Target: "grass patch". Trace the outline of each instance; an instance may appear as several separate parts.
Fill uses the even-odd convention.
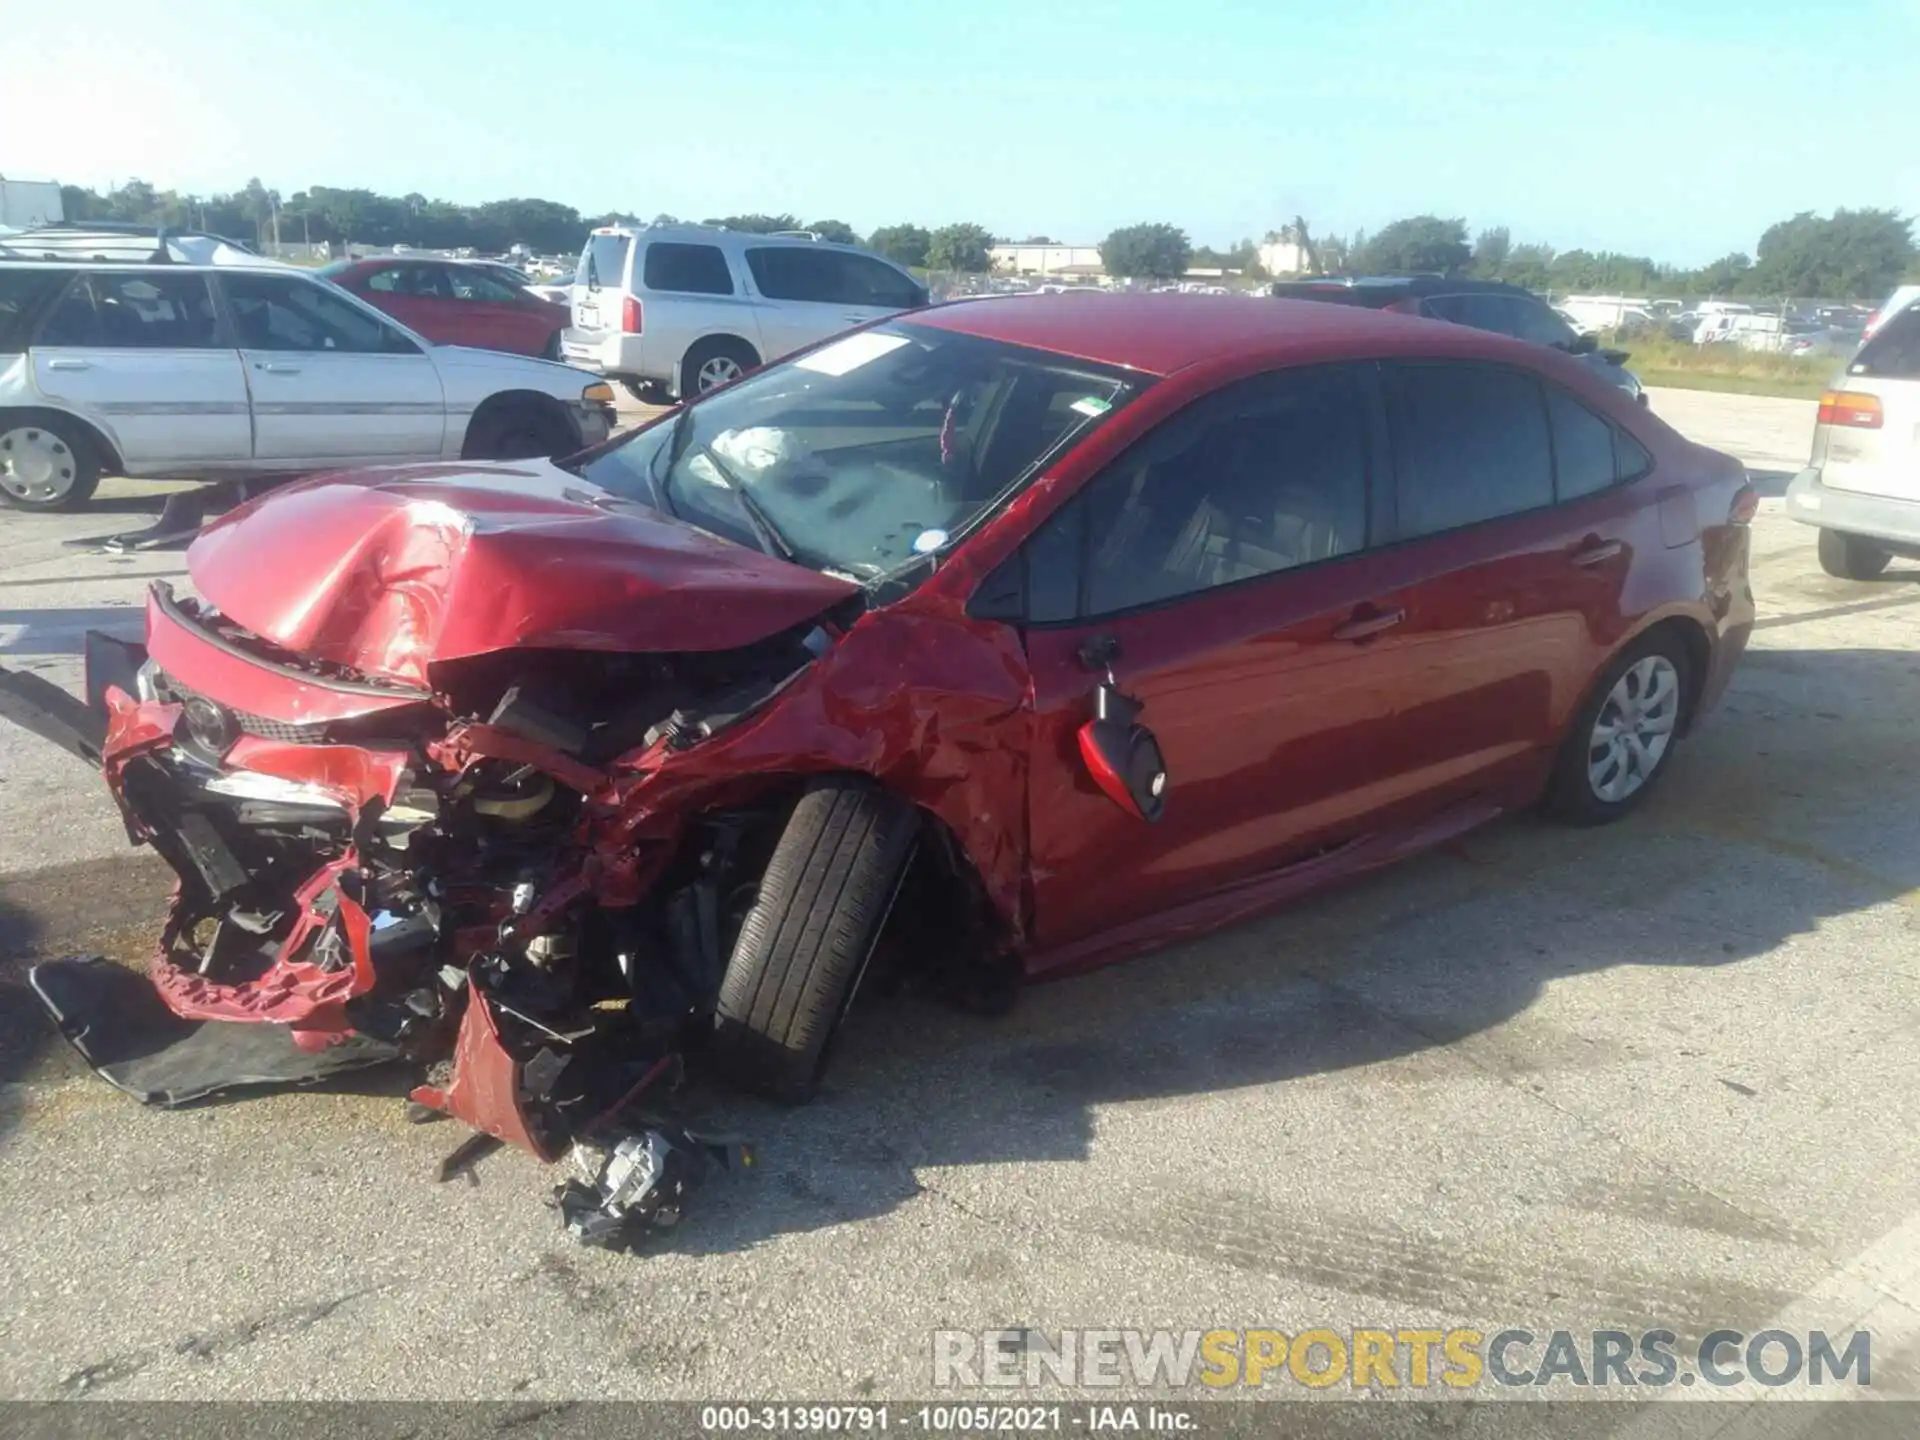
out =
[[[1630,338],[1606,338],[1601,343],[1629,352],[1628,366],[1645,385],[1816,400],[1845,364],[1840,357],[1805,358],[1745,349],[1732,344],[1698,345],[1643,334]]]

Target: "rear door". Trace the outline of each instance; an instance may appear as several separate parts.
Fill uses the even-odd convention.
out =
[[[436,365],[419,344],[380,316],[354,303],[338,290],[300,276],[233,270],[216,277],[235,333],[253,410],[256,458],[290,467],[303,462],[323,464],[345,459],[392,459],[441,455],[446,426],[444,393]]]
[[[50,401],[96,421],[110,434],[131,473],[148,473],[201,463],[224,465],[252,458],[247,389],[240,359],[219,318],[205,274],[151,267],[137,271],[99,271],[76,276],[37,329],[30,352],[35,387]]]
[[[1480,796],[1504,805],[1531,799],[1573,706],[1621,631],[1629,570],[1637,551],[1658,554],[1664,545],[1655,497],[1648,488],[1617,484],[1623,470],[1645,470],[1645,454],[1626,437],[1617,451],[1611,424],[1530,370],[1464,361],[1409,361],[1383,366],[1392,433],[1395,549],[1404,559],[1396,577],[1405,596],[1404,623],[1397,631],[1406,696],[1419,698],[1402,716],[1394,786],[1425,810]]]
[[[689,346],[705,335],[726,334],[745,340],[764,359],[768,358],[760,308],[748,296],[721,246],[706,242],[644,239],[634,265],[636,284],[643,306],[642,322],[650,356],[659,356],[662,367],[677,367]]]
[[[926,303],[926,292],[909,277],[879,259],[851,252],[796,244],[748,247],[746,258],[755,289],[769,303],[759,309],[764,358],[771,360],[854,326]]]
[[[471,266],[449,265],[442,267],[450,288],[449,307],[460,314],[460,331],[466,337],[458,343],[532,356],[540,356],[556,326],[544,307],[523,289],[507,284],[483,270]]]
[[[1919,303],[1884,320],[1851,361],[1831,403],[1822,405],[1815,433],[1811,465],[1820,471],[1822,483],[1833,488],[1909,500],[1920,500],[1920,307]]]

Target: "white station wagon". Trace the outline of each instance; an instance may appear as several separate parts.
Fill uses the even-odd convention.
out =
[[[613,428],[612,390],[604,380],[565,365],[483,350],[434,345],[339,289],[298,269],[263,261],[241,264],[0,259],[0,503],[27,511],[82,509],[102,475],[204,479],[293,474],[362,464],[463,458],[506,459],[564,454],[604,440]]]

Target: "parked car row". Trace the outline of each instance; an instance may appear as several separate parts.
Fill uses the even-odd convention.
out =
[[[439,344],[313,273],[240,254],[226,264],[97,260],[0,260],[0,504],[29,511],[83,508],[103,473],[159,478],[279,475],[374,462],[550,456],[604,440],[613,426],[612,392],[603,380],[561,365],[485,349]]]

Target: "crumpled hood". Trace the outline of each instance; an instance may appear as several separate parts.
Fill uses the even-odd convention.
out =
[[[430,664],[519,646],[634,652],[716,651],[748,644],[805,620],[854,593],[857,586],[712,536],[650,508],[627,502],[544,461],[482,465],[441,463],[376,468],[320,476],[237,508],[204,531],[187,552],[192,583],[204,599],[242,627],[292,652],[409,684],[425,685]]]

